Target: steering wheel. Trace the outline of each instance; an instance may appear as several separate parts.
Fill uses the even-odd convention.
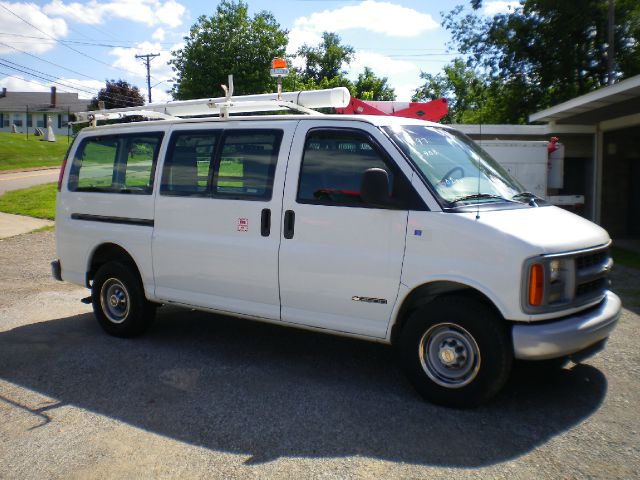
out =
[[[456,166],[449,170],[441,179],[439,183],[439,184],[443,184],[447,183],[446,181],[450,179],[452,174],[457,171],[461,172],[460,173],[460,178],[464,177],[465,176],[463,168],[460,166]]]

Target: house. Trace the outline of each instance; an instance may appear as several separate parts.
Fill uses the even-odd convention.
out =
[[[48,117],[51,117],[53,130],[55,135],[67,135],[69,131],[69,116],[75,112],[87,110],[90,100],[79,99],[77,93],[71,93],[57,92],[56,87],[51,87],[51,92],[12,92],[3,87],[0,96],[0,132],[11,132],[14,124],[18,132],[34,132],[36,128],[46,129]]]
[[[532,122],[546,122],[550,129],[560,129],[572,125],[591,129],[590,135],[592,152],[587,167],[587,177],[593,201],[591,207],[591,217],[609,231],[612,236],[620,238],[628,237],[635,238],[640,237],[640,74],[533,114],[528,118]]]

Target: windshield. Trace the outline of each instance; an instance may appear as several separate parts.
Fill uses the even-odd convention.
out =
[[[522,185],[516,180],[490,156],[470,139],[464,135],[453,130],[429,126],[407,125],[401,126],[384,127],[391,138],[420,171],[423,177],[427,181],[446,206],[456,206],[479,203],[512,201],[525,202],[534,196],[526,193]]]

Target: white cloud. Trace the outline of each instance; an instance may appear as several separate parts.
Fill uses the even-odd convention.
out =
[[[140,91],[147,97],[146,80],[146,68],[142,60],[134,58],[136,54],[159,53],[160,57],[156,57],[151,60],[151,82],[152,86],[158,84],[156,88],[152,88],[152,99],[154,102],[158,101],[169,100],[170,96],[165,91],[171,88],[171,82],[164,83],[173,77],[174,73],[168,63],[171,56],[170,52],[181,48],[185,45],[179,42],[167,49],[161,48],[161,43],[143,42],[136,44],[136,48],[115,48],[109,51],[109,55],[115,57],[113,66],[130,72],[136,76],[136,81],[131,80],[130,82],[139,87]]]
[[[348,75],[352,80],[356,80],[358,75],[363,72],[365,67],[371,68],[376,75],[380,77],[387,77],[389,85],[394,88],[398,101],[409,101],[411,96],[419,81],[420,68],[411,62],[402,60],[397,60],[381,54],[367,51],[357,51],[354,60],[349,67],[349,71]]]
[[[412,82],[393,83],[392,86],[393,87],[398,101],[411,101],[411,98],[420,84],[419,80],[416,80]]]
[[[43,85],[38,84],[34,82],[30,82],[21,77],[8,77],[0,78],[0,88],[6,88],[10,92],[42,92],[47,91],[47,87]]]
[[[186,9],[182,4],[172,0],[169,0],[164,3],[160,3],[159,7],[155,12],[157,17],[160,22],[174,28],[180,26],[182,23],[182,17],[185,13]]]
[[[152,87],[152,103],[164,102],[172,100],[172,96],[166,91],[171,88],[166,84],[161,84],[155,88]],[[145,103],[147,100],[146,89],[142,89],[141,92],[145,98]]]
[[[97,94],[99,90],[105,87],[105,83],[97,80],[82,80],[70,78],[62,78],[58,81],[64,84],[72,84],[79,87],[77,89],[72,86],[66,87],[57,86],[59,90],[69,92],[78,92],[80,98],[88,99],[92,98]]]
[[[321,34],[315,31],[304,30],[294,27],[289,32],[288,37],[287,54],[294,54],[302,46],[306,44],[311,46],[319,44],[322,40]]]
[[[381,54],[367,51],[357,51],[354,60],[350,66],[350,70],[360,74],[363,71],[365,66],[370,68],[379,76],[384,76],[388,77],[401,75],[412,74],[419,75],[420,70],[418,66],[411,62],[402,60],[397,60]]]
[[[157,28],[153,33],[151,38],[160,42],[164,41],[166,34],[165,30],[162,28]]]
[[[519,1],[507,1],[497,0],[495,1],[486,2],[483,10],[483,14],[487,16],[493,16],[500,13],[508,13],[521,6]]]
[[[294,51],[306,41],[311,44],[319,42],[313,40],[325,31],[337,32],[354,29],[360,29],[395,37],[415,37],[427,30],[439,28],[438,23],[429,15],[394,3],[371,0],[366,0],[356,5],[350,5],[331,10],[313,13],[307,17],[300,17],[296,19],[289,35],[291,45],[289,50]]]
[[[143,23],[151,26],[162,24],[173,28],[181,25],[186,9],[183,5],[173,0],[119,0],[104,2],[96,0],[91,0],[85,3],[75,2],[66,3],[62,0],[53,0],[42,8],[45,13],[52,16],[63,17],[78,23],[95,25],[103,23],[106,17],[115,18],[120,18],[134,22]]]
[[[29,3],[18,3],[0,2],[0,5],[5,8],[0,8],[0,32],[7,35],[0,35],[0,41],[19,49],[33,53],[43,53],[55,47],[55,40],[36,40],[14,35],[25,35],[41,37],[51,36],[56,39],[65,37],[68,33],[67,23],[62,19],[49,17],[41,12],[37,6]],[[0,44],[0,53],[17,53],[11,48]],[[25,22],[30,22],[33,27]],[[21,17],[24,21],[17,17]]]

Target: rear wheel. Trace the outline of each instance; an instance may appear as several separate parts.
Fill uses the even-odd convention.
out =
[[[128,265],[118,262],[109,262],[99,268],[94,277],[92,288],[92,302],[95,315],[102,328],[108,333],[115,336],[128,337],[139,335],[147,329],[155,317],[155,306],[146,300],[142,285],[136,272]]]
[[[431,402],[447,406],[470,407],[484,402],[497,393],[507,380],[513,360],[510,338],[504,321],[489,307],[476,299],[465,296],[447,295],[436,299],[412,313],[400,334],[397,346],[402,365],[410,381],[422,396]]]

